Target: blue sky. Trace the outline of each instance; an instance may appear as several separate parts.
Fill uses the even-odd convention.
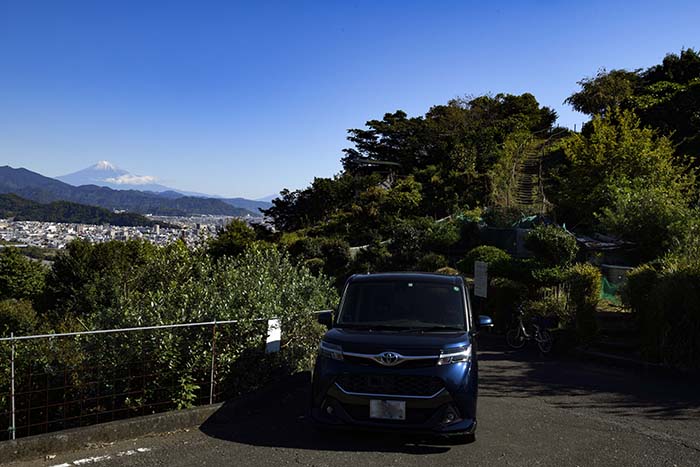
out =
[[[304,188],[315,176],[331,176],[340,170],[341,149],[347,146],[346,130],[400,108],[415,116],[454,97],[502,92],[515,93],[529,92],[559,113],[559,124],[572,127],[586,119],[561,103],[577,88],[576,82],[603,67],[633,69],[657,64],[666,53],[700,47],[700,2],[527,1],[324,1],[312,2],[156,1],[0,0],[0,165],[20,166],[51,176],[74,172],[104,158],[136,174],[156,176],[161,183],[182,189],[231,196],[262,197],[285,188]]]

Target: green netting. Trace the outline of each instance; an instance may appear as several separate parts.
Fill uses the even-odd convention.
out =
[[[621,301],[619,292],[620,286],[610,283],[603,275],[601,289],[600,298],[608,301],[616,305],[621,305]]]

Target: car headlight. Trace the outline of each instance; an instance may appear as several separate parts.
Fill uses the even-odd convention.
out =
[[[460,348],[450,349],[441,351],[440,357],[436,365],[444,365],[461,362],[471,362],[472,353],[472,349],[471,344],[467,346],[459,347]]]
[[[325,341],[321,341],[319,348],[319,353],[321,356],[335,360],[343,360],[343,353],[342,348],[340,345],[329,343]]]

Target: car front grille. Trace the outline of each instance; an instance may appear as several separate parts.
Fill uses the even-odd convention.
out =
[[[358,394],[399,396],[416,397],[430,397],[435,395],[444,388],[444,383],[440,378],[432,376],[387,374],[381,375],[347,374],[339,376],[336,382],[341,389],[346,392]]]
[[[434,367],[437,363],[438,359],[436,356],[435,358],[431,358],[411,360],[405,360],[394,367],[395,368],[408,369],[430,367]],[[361,366],[370,367],[386,367],[374,359],[345,355],[344,358],[346,362]]]

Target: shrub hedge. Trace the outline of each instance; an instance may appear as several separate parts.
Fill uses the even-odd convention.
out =
[[[648,359],[686,370],[700,370],[700,287],[700,261],[676,261],[670,258],[656,266],[650,265],[642,265],[629,273],[623,292],[623,301],[636,313],[640,333],[642,354]]]
[[[180,241],[162,248],[132,241],[98,244],[78,243],[59,256],[46,283],[54,297],[60,298],[61,317],[52,320],[53,313],[43,314],[41,322],[51,328],[42,330],[29,301],[0,301],[0,332],[11,327],[24,333],[78,331],[86,328],[101,329],[219,320],[237,320],[237,324],[217,326],[215,383],[217,393],[233,395],[258,387],[278,375],[309,368],[324,329],[316,321],[313,311],[331,308],[337,304],[337,294],[329,279],[312,274],[309,269],[290,260],[287,254],[273,247],[253,245],[235,257],[225,255],[215,260],[201,250],[190,250]],[[48,395],[58,398],[49,402],[86,399],[96,402],[83,408],[101,422],[101,412],[128,414],[187,407],[208,399],[211,362],[212,327],[180,328],[174,330],[122,333],[17,343],[18,392],[28,391],[26,374],[45,373],[48,379],[66,377],[71,383],[65,393],[54,391]],[[0,413],[7,413],[9,392],[9,344],[0,346]],[[282,352],[265,355],[266,319],[280,318],[282,329]],[[107,399],[95,399],[93,380],[103,388],[111,388],[114,394],[126,394]],[[110,381],[115,371],[157,375],[151,378],[127,378]],[[73,404],[66,408],[65,418],[76,415]],[[0,415],[0,426],[7,427],[9,422]],[[69,428],[73,422],[68,422],[54,428]]]
[[[563,229],[555,226],[550,225],[548,226],[537,226],[528,234],[525,240],[525,247],[535,254],[536,258],[548,266],[569,266],[574,260],[578,252],[578,245],[574,236]]]
[[[580,263],[574,265],[569,269],[566,283],[569,297],[569,305],[572,309],[575,321],[575,325],[578,336],[581,340],[589,340],[596,335],[598,328],[596,318],[597,306],[600,294],[601,280],[602,276],[600,270],[593,265]]]
[[[465,257],[465,258],[458,262],[457,266],[460,271],[467,274],[474,274],[474,261],[482,261],[489,264],[489,270],[497,269],[511,260],[511,256],[506,252],[496,247],[483,245],[470,250]]]

